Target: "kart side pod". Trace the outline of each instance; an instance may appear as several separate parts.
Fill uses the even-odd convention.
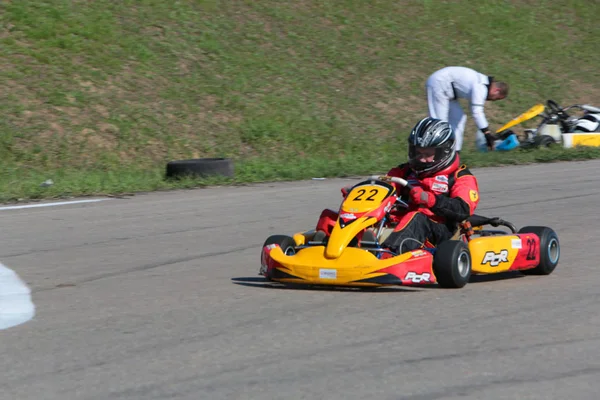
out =
[[[527,273],[549,274],[556,268],[560,255],[560,250],[558,236],[551,228],[530,226],[520,229],[518,233],[511,235],[487,236],[474,238],[469,241],[469,248],[472,258],[472,269],[474,273],[489,274],[518,270]]]

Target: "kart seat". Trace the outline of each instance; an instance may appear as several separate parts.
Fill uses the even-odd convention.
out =
[[[453,236],[453,240],[459,238],[464,228],[469,229],[466,223],[470,224],[471,228],[476,228],[481,227],[485,225],[490,225],[494,227],[503,226],[508,228],[513,232],[511,233],[516,233],[517,231],[516,227],[510,222],[504,220],[498,217],[494,217],[490,218],[479,215],[474,214],[461,223],[459,225]]]
[[[463,222],[470,222],[472,227],[479,227],[484,225],[488,225],[497,226],[503,223],[503,221],[496,217],[490,218],[475,214]],[[364,241],[368,242],[375,241],[375,232],[371,229],[367,229],[363,238]],[[383,229],[382,234],[379,240],[380,244],[393,232],[393,228],[387,227]],[[451,239],[456,240],[460,239],[461,231],[460,223],[456,230],[453,233]]]
[[[500,219],[496,217],[492,218],[485,217],[480,215],[475,214],[467,218],[466,222],[470,223],[472,227],[479,227],[484,225],[488,225],[497,226],[500,221]]]
[[[483,227],[481,226],[487,225],[498,226],[506,223],[497,217],[490,218],[479,215],[475,214],[458,224],[450,240],[459,240],[465,226],[464,224],[468,222],[472,228]]]
[[[517,231],[513,224],[498,217],[487,217],[480,215],[474,214],[458,225],[452,235],[451,240],[459,240],[463,232],[463,223],[469,222],[472,228],[481,227],[485,225],[490,225],[495,227],[502,226],[508,227],[514,234]],[[365,232],[363,239],[366,245],[375,244],[375,233],[373,229],[369,228]],[[394,231],[394,228],[388,227],[384,227],[378,242],[381,243]]]

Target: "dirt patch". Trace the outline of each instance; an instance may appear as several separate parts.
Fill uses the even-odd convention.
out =
[[[98,125],[99,131],[106,134],[106,133],[115,135],[119,133],[120,130],[116,125],[108,123],[99,123]]]
[[[116,148],[116,141],[114,137],[115,136],[107,135],[103,132],[98,132],[89,128],[85,128],[80,132],[81,136],[86,138],[88,148],[96,150],[111,150]]]
[[[110,113],[107,107],[103,105],[95,105],[94,104],[93,109],[104,118],[108,118],[110,117]]]

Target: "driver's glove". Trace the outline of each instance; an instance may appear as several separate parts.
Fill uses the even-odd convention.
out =
[[[412,202],[419,205],[429,208],[433,207],[436,203],[436,199],[435,195],[431,192],[423,190],[421,187],[414,187],[410,190],[409,194]]]
[[[489,151],[494,149],[494,142],[496,138],[495,137],[491,132],[490,130],[486,130],[484,133],[484,134]]]

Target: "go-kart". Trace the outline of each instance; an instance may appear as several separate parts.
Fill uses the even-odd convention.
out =
[[[495,134],[495,151],[509,151],[518,147],[527,148],[548,147],[554,144],[562,144],[569,148],[573,143],[572,136],[564,136],[576,133],[585,134],[600,133],[600,108],[585,104],[576,104],[563,108],[552,100],[548,100],[546,106],[540,103],[515,118],[497,130]],[[542,119],[535,129],[525,129],[522,134],[518,134],[510,128],[541,115]],[[487,151],[486,143],[482,133],[478,130],[476,140],[477,146],[480,151]],[[577,116],[566,112],[575,108],[584,114]]]
[[[428,242],[421,244],[419,248],[398,254],[380,246],[393,230],[390,213],[398,211],[403,212],[408,206],[392,183],[411,188],[410,184],[403,178],[384,176],[371,177],[349,188],[339,209],[338,217],[329,235],[324,235],[322,231],[309,230],[291,235],[274,235],[267,238],[262,247],[260,274],[269,280],[286,284],[327,285],[357,287],[373,287],[395,285],[410,285],[437,284],[444,288],[462,288],[467,284],[472,274],[491,274],[517,270],[523,273],[547,275],[553,272],[559,262],[560,248],[558,236],[551,228],[540,226],[526,226],[517,231],[514,225],[497,217],[490,218],[479,215],[475,215],[460,223],[452,238],[435,246]],[[510,232],[499,229],[483,229],[486,225],[509,228]]]

